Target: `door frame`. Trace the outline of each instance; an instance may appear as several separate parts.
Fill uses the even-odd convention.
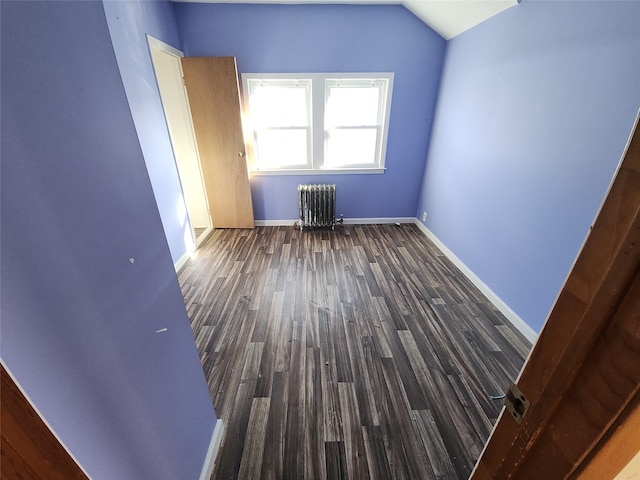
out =
[[[184,84],[184,76],[180,59],[184,57],[184,53],[180,50],[150,35],[146,35],[149,51],[149,53],[164,114],[168,133],[170,138],[175,165],[184,199],[194,245],[196,250],[201,244],[214,229],[213,221],[209,209],[208,194],[204,180],[200,156],[196,139],[191,110],[187,96],[186,88]],[[208,224],[205,231],[198,237],[195,232],[195,229],[188,206],[189,204],[187,200],[189,193],[185,187],[185,183],[176,156],[176,152],[174,134],[171,129],[168,119],[169,114],[162,96],[160,84],[158,78],[159,73],[154,60],[153,53],[153,49],[162,52],[176,58],[180,71],[180,76],[179,80],[183,87],[183,95],[184,103],[188,113],[193,144],[195,149],[196,160],[198,176],[205,196],[205,204],[208,214]],[[177,262],[183,264],[192,252],[187,252],[187,256]],[[177,269],[182,267],[177,265]]]

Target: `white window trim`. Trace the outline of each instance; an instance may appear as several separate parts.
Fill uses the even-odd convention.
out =
[[[312,83],[310,79],[286,78],[268,79],[263,76],[257,79],[251,78],[243,79],[244,92],[247,92],[247,103],[249,95],[248,94],[251,90],[251,84],[267,82],[271,87],[298,87],[300,86],[305,89],[306,104],[310,104],[312,100]],[[311,146],[312,144],[313,126],[310,109],[307,113],[306,126],[297,126],[267,127],[267,130],[283,130],[287,131],[296,130],[303,130],[306,132],[307,148],[306,156],[307,162],[289,166],[292,169],[304,170],[313,168],[310,162],[312,156]],[[245,142],[251,144],[254,142],[256,131],[251,124],[247,126],[250,128],[245,128],[246,136],[251,135]],[[248,152],[250,163],[253,167],[255,163],[254,154],[255,150],[252,144]],[[281,168],[273,168],[274,172]],[[254,82],[258,80],[261,82]]]
[[[312,148],[311,156],[312,166],[305,168],[279,169],[256,169],[252,133],[249,129],[245,129],[249,163],[252,175],[314,175],[337,174],[380,174],[385,172],[386,154],[394,76],[393,72],[343,72],[335,73],[241,73],[243,93],[242,91],[244,115],[248,116],[248,80],[253,79],[288,79],[311,80],[311,116]],[[374,167],[327,169],[321,168],[324,159],[325,137],[324,128],[314,128],[315,125],[324,125],[325,93],[325,80],[358,79],[366,80],[383,79],[388,82],[387,95],[381,108],[384,108],[380,157],[380,163]],[[318,94],[313,92],[323,92]]]

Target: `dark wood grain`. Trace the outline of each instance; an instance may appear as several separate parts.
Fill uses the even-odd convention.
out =
[[[0,465],[0,477],[7,480],[30,479],[34,480],[77,479],[88,479],[84,472],[54,435],[15,383],[2,365],[0,369],[1,375],[0,390],[1,394],[0,421],[1,452]]]
[[[253,230],[215,230],[179,276],[215,408],[227,428],[212,478],[401,479],[467,479],[502,406],[488,396],[503,393],[516,376],[531,346],[522,336],[414,225],[350,225],[335,231],[299,231],[292,227],[260,227]]]

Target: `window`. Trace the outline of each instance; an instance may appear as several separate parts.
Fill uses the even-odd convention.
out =
[[[381,146],[384,115],[383,100],[386,95],[386,80],[353,80],[349,79],[339,80],[333,79],[325,81],[325,99],[326,103],[324,115],[325,145],[325,158],[324,165],[329,168],[342,168],[360,166],[365,168],[378,167]]]
[[[383,173],[393,77],[393,73],[353,74],[243,74],[244,94],[250,160],[254,172],[267,174],[306,173]]]
[[[310,164],[311,130],[310,107],[310,98],[311,84],[310,80],[288,80],[248,79],[247,83],[248,87],[253,136],[254,154],[257,159],[256,165],[266,169],[295,168],[307,168]]]

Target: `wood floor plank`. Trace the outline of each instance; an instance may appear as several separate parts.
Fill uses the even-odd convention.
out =
[[[321,387],[321,373],[320,352],[318,348],[307,348],[305,364],[305,406],[304,415],[305,419],[304,438],[304,451],[299,453],[304,456],[304,479],[327,479],[326,472],[324,429],[321,401],[322,397],[319,391]]]
[[[251,393],[251,386],[246,383],[241,383],[237,388],[231,412],[225,414],[228,419],[228,425],[232,426],[233,430],[230,433],[227,428],[225,441],[221,447],[219,454],[219,461],[217,465],[217,471],[221,478],[237,478],[241,464],[244,451],[245,440],[249,423],[251,407],[253,400]]]
[[[502,407],[488,396],[503,392],[517,374],[531,346],[498,311],[414,225],[347,225],[334,231],[316,230],[301,232],[293,227],[259,227],[253,230],[215,230],[178,275],[216,413],[225,422],[225,434],[212,478],[317,479],[466,479]]]
[[[369,478],[369,472],[361,429],[360,416],[357,403],[355,390],[353,382],[340,382],[338,385],[338,391],[344,440],[346,466],[348,477],[352,479],[365,478]]]
[[[267,322],[267,335],[264,342],[263,351],[255,395],[257,397],[266,397],[270,396],[272,388],[273,378],[276,368],[276,357],[280,325],[279,319],[281,315],[282,307],[282,294],[273,292],[272,295],[274,300],[271,306]]]
[[[391,359],[381,359],[384,376],[389,389],[390,406],[389,406],[390,418],[394,419],[399,433],[399,439],[403,448],[405,461],[407,462],[410,478],[429,478],[429,472],[426,452],[420,447],[418,437],[414,434],[413,423],[411,417],[410,403],[403,386],[395,362]]]
[[[441,479],[447,479],[456,478],[456,473],[450,457],[447,453],[446,447],[441,437],[436,423],[431,413],[427,410],[417,411],[412,412],[412,416],[429,459],[429,464],[433,474],[432,478]]]
[[[262,469],[259,478],[263,479],[276,480],[284,478],[284,467],[283,469],[284,457],[285,433],[286,424],[288,388],[288,379],[286,373],[282,372],[275,372],[273,380],[273,388],[270,399],[270,407],[267,424],[264,447]],[[237,478],[231,477],[221,476],[217,478]]]
[[[300,447],[304,441],[304,432],[306,428],[305,409],[306,385],[305,380],[306,370],[305,366],[306,358],[306,349],[304,345],[304,324],[300,322],[294,322],[292,336],[290,341],[291,351],[289,371],[286,426],[285,431],[284,470],[286,476],[292,478],[302,478],[304,473],[304,457],[301,453]]]
[[[256,397],[252,403],[248,426],[238,478],[243,479],[251,480],[259,477],[262,465],[262,460],[265,440],[266,428],[270,403],[270,398]]]
[[[326,449],[327,478],[338,480],[345,480],[349,478],[347,474],[346,465],[344,442],[338,441],[334,441],[330,442],[326,442],[325,451]]]
[[[393,477],[392,476],[380,426],[362,426],[362,436],[371,480],[385,480]]]

